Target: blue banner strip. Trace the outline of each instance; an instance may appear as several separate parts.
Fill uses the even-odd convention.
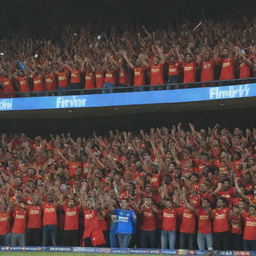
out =
[[[189,89],[167,90],[158,91],[136,92],[118,93],[104,94],[86,95],[64,96],[37,97],[15,98],[10,98],[0,99],[0,111],[34,110],[53,109],[91,108],[98,107],[125,106],[133,105],[156,104],[177,103],[190,102],[220,100],[252,97],[256,97],[256,83],[252,84],[248,84],[228,86],[216,87],[194,88]]]
[[[9,247],[0,247],[0,251],[4,251],[27,252],[63,252],[84,253],[107,254],[126,254],[157,255],[196,255],[202,255],[207,256],[205,255],[228,256],[256,256],[255,252],[243,251],[210,251],[188,250],[180,250],[158,249],[146,249],[134,248],[130,249],[120,248],[110,248],[76,247]]]

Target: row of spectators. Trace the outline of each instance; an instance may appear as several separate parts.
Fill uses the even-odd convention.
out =
[[[1,39],[0,44],[0,82],[3,94],[11,94],[17,91],[28,93],[32,91],[36,92],[57,90],[107,88],[102,92],[112,92],[113,87],[121,87],[136,86],[135,90],[143,90],[143,85],[156,85],[169,84],[168,89],[176,88],[175,83],[182,83],[192,86],[196,81],[205,82],[216,80],[232,80],[236,78],[245,79],[256,76],[256,54],[255,35],[256,25],[255,20],[243,17],[238,22],[230,19],[222,20],[205,19],[196,25],[188,20],[161,30],[148,31],[145,27],[133,30],[127,30],[121,33],[112,29],[111,33],[94,34],[92,26],[78,30],[68,26],[63,32],[62,37],[57,42],[46,39],[39,39],[18,34],[12,37]]]
[[[27,245],[105,246],[118,247],[167,248],[233,250],[256,250],[256,210],[255,205],[256,163],[256,129],[241,130],[237,128],[232,132],[217,125],[212,128],[198,130],[190,123],[187,131],[179,123],[178,126],[153,128],[146,132],[142,130],[138,133],[115,131],[110,131],[107,137],[97,136],[72,138],[69,133],[45,138],[39,137],[31,138],[23,134],[1,135],[0,162],[0,241],[2,245],[22,246]]]

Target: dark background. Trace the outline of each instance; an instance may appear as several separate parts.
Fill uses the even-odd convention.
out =
[[[192,23],[204,18],[205,17],[216,17],[221,18],[227,16],[232,16],[234,20],[241,19],[241,15],[243,15],[255,17],[256,4],[256,0],[160,0],[0,0],[0,27],[1,25],[0,35],[5,36],[12,33],[20,31],[35,35],[39,37],[46,36],[58,38],[63,27],[67,25],[79,26],[86,26],[91,23],[92,30],[104,30],[118,29],[122,30],[126,28],[140,27],[143,24],[152,28],[160,28],[164,27],[171,22],[175,26],[176,22],[180,24],[184,18],[189,18]]]
[[[203,128],[212,127],[217,123],[224,127],[231,129],[236,127],[247,128],[256,128],[256,108],[235,109],[229,110],[224,110],[220,108],[218,110],[192,111],[177,111],[173,112],[167,111],[167,105],[166,107],[166,111],[158,111],[146,113],[140,113],[140,111],[134,111],[130,114],[115,114],[115,116],[103,116],[98,113],[96,117],[85,117],[82,115],[76,116],[72,113],[67,113],[67,118],[44,118],[6,119],[0,119],[0,132],[11,133],[18,133],[23,132],[31,136],[57,134],[71,132],[72,136],[90,136],[93,131],[103,135],[112,129],[119,129],[127,131],[138,131],[142,128],[147,130],[153,127],[158,127],[165,126],[170,127],[174,124],[183,123],[184,127],[188,127],[188,123],[191,122],[196,125],[197,128]]]

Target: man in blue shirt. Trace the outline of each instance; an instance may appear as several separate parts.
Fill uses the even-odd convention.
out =
[[[111,218],[110,235],[110,247],[113,248],[118,248],[119,246],[117,230],[118,225],[117,212],[119,210],[114,209],[116,210],[113,210],[110,214]]]
[[[134,211],[130,210],[129,207],[128,199],[122,199],[121,204],[121,209],[117,209],[116,211],[118,223],[117,226],[117,231],[119,244],[120,248],[128,248],[131,239],[136,227],[137,221],[136,215],[135,215]]]

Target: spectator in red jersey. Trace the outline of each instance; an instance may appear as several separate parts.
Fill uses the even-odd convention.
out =
[[[190,250],[194,249],[195,234],[196,222],[195,208],[188,202],[186,197],[185,196],[184,191],[182,191],[182,197],[184,201],[185,204],[179,208],[179,212],[181,220],[180,225],[180,238],[179,245],[181,249],[190,249]]]
[[[84,224],[84,234],[83,232],[84,246],[86,247],[101,246],[105,244],[105,241],[103,233],[100,226],[99,217],[98,212],[94,205],[95,204],[93,200],[91,199],[87,199],[86,201],[82,201],[83,206]]]
[[[167,89],[178,89],[179,78],[180,72],[180,65],[178,61],[177,63],[176,57],[173,55],[170,56],[168,71],[168,84],[172,84],[167,86]]]
[[[231,182],[230,179],[226,178],[224,179],[223,179],[221,183],[219,183],[217,188],[213,193],[220,197],[223,197],[229,200],[232,198],[235,192],[235,188],[231,186]]]
[[[196,63],[197,62],[193,61],[193,57],[191,51],[185,54],[185,56],[184,61],[179,51],[179,49],[180,48],[176,47],[176,53],[178,57],[180,63],[181,63],[183,72],[184,79],[183,77],[184,88],[192,87],[191,86],[192,84],[196,82]]]
[[[163,49],[161,49],[157,47],[158,51],[162,54],[160,54],[161,57],[159,58],[158,56],[154,56],[153,59],[152,63],[150,67],[150,85],[160,85],[164,84],[164,66],[165,58],[163,54]]]
[[[219,80],[231,80],[235,78],[235,61],[229,48],[224,48],[222,52],[222,58],[220,59],[221,67],[221,71],[220,75]]]
[[[156,214],[158,213],[157,209],[153,204],[151,197],[147,197],[143,199],[143,203],[141,207],[140,214],[140,239],[141,247],[144,248],[156,248],[156,228],[157,230],[156,221]]]
[[[95,78],[94,69],[90,64],[89,62],[86,67],[85,78],[85,84],[84,89],[95,89]]]
[[[199,250],[213,250],[213,244],[212,225],[212,210],[210,206],[210,201],[206,198],[202,198],[201,202],[201,206],[198,210],[197,208],[196,212],[198,220],[198,227],[197,242]]]
[[[129,87],[131,83],[130,70],[128,67],[127,63],[126,63],[124,58],[119,58],[119,78],[118,87]]]
[[[141,55],[136,60],[135,64],[132,63],[127,56],[127,54],[124,50],[122,53],[124,58],[130,67],[133,71],[134,77],[133,76],[134,86],[134,91],[143,91],[144,87],[142,87],[146,84],[145,73],[145,72],[148,66],[148,63],[144,60],[145,58],[145,56]]]
[[[16,77],[16,81],[18,82],[18,87],[20,92],[24,93],[26,93],[21,95],[23,96],[27,96],[31,95],[29,93],[31,90],[29,83],[29,79],[25,74],[23,71],[19,71]]]
[[[230,236],[231,248],[234,250],[241,251],[243,247],[242,244],[243,225],[243,219],[241,213],[241,211],[238,205],[233,205],[229,216],[231,229],[231,238]]]
[[[80,207],[79,207],[74,199],[69,199],[68,203],[63,205],[63,209],[65,214],[64,227],[64,245],[67,246],[79,246],[79,221]]]
[[[164,208],[162,212],[162,221],[161,240],[161,248],[164,249],[175,249],[176,239],[176,234],[178,214],[178,210],[174,205],[170,199],[166,198],[165,200],[164,198]]]
[[[238,59],[239,71],[239,79],[247,79],[251,77],[251,70],[250,70],[252,67],[252,61],[248,58],[247,58],[245,53],[244,50],[239,50],[236,55],[237,59]]]
[[[44,246],[48,246],[49,244],[53,246],[57,246],[57,207],[53,197],[50,193],[46,196],[46,200],[47,201],[42,204],[43,215],[43,219],[42,238],[42,245]]]
[[[26,232],[27,214],[27,212],[25,208],[25,204],[23,202],[19,202],[17,206],[13,209],[13,213],[12,214],[14,221],[12,226],[11,245],[12,247],[17,246],[24,247],[26,244],[25,236]]]
[[[68,67],[69,69],[71,78],[70,79],[70,85],[69,85],[71,90],[74,89],[74,90],[79,89],[81,89],[81,74],[80,67],[78,63],[77,63],[72,67],[74,68]]]
[[[246,251],[255,251],[256,249],[256,238],[255,240],[256,234],[256,207],[255,205],[251,205],[248,209],[248,212],[244,213],[244,226],[243,245],[243,249]]]
[[[3,246],[10,246],[10,229],[11,213],[7,206],[6,202],[5,201],[1,201],[0,204],[0,245]]]
[[[200,81],[203,82],[207,82],[215,80],[214,76],[215,66],[215,59],[217,59],[216,55],[213,59],[212,59],[209,51],[204,51],[206,52],[202,52],[202,61],[200,57],[198,60],[197,60],[201,67],[201,74]],[[209,85],[211,84],[206,84]]]
[[[29,246],[40,246],[42,243],[42,211],[41,207],[39,203],[39,199],[35,196],[33,196],[31,203],[27,205],[26,210],[27,208],[27,214],[28,218],[26,234],[26,245]]]
[[[59,93],[59,95],[63,95],[66,90],[67,92],[68,86],[69,88],[68,78],[68,74],[66,70],[65,71],[65,67],[61,66],[60,66],[57,68],[58,70],[55,74],[57,77],[58,86],[57,86]]]
[[[230,210],[227,206],[227,201],[225,198],[219,197],[217,200],[215,209],[213,209],[213,224],[214,244],[214,249],[219,250],[228,250],[230,245],[229,246],[230,233],[229,214]]]
[[[2,75],[2,80],[1,78],[2,82],[2,97],[7,98],[12,97],[14,92],[15,92],[14,85],[13,86],[13,81],[8,74],[8,72],[3,72]]]

